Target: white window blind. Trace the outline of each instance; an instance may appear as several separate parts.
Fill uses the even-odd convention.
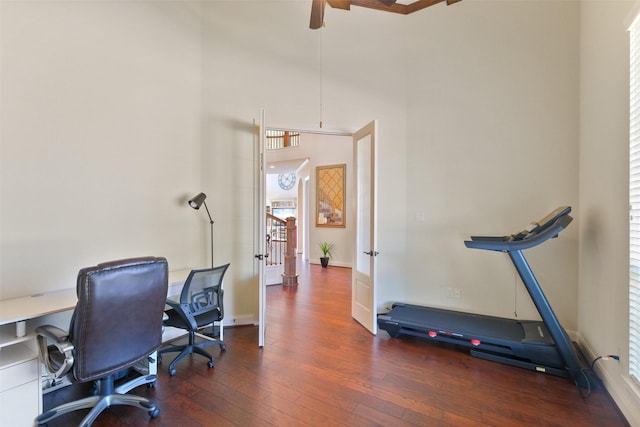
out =
[[[630,310],[629,339],[629,375],[640,382],[640,19],[636,18],[630,28],[630,277],[629,294]]]

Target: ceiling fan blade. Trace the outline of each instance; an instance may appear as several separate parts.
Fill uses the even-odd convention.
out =
[[[340,9],[345,10],[350,10],[351,2],[351,0],[327,0],[327,1],[332,8]]]
[[[325,0],[312,0],[312,4],[310,22],[310,29],[317,29],[321,28],[323,24],[324,16]]]

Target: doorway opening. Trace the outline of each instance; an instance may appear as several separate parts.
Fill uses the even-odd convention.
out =
[[[289,215],[295,216],[298,229],[297,242],[297,254],[304,262],[319,263],[321,254],[319,243],[325,241],[335,243],[331,265],[346,267],[352,267],[353,238],[351,225],[353,216],[351,203],[347,204],[345,213],[346,221],[345,227],[334,228],[316,227],[316,200],[315,175],[317,167],[336,164],[345,164],[347,172],[346,187],[347,196],[353,194],[353,151],[351,134],[328,134],[299,131],[299,145],[292,147],[287,147],[265,151],[266,177],[265,187],[267,212],[282,219]]]
[[[266,179],[269,162],[300,159],[308,159],[311,173],[301,186],[301,200],[305,214],[301,217],[307,224],[303,236],[303,254],[311,263],[320,261],[320,245],[328,240],[333,243],[334,265],[350,267],[352,271],[351,293],[352,297],[352,317],[373,334],[377,334],[376,315],[376,256],[380,253],[375,249],[377,231],[375,218],[377,209],[375,179],[377,166],[376,147],[377,124],[375,120],[353,133],[313,132],[300,132],[310,139],[308,147],[301,138],[299,151],[288,151],[285,159],[275,159],[265,151],[266,130],[273,129],[265,127],[265,111],[261,110],[256,142],[256,198],[259,215],[256,216],[256,259],[264,261],[265,242],[266,192]],[[343,211],[338,215],[330,217],[332,221],[316,221],[316,213],[312,220],[311,212],[317,212],[310,205],[321,206],[314,185],[317,178],[313,172],[322,169],[323,165],[339,166],[344,180]],[[265,338],[266,285],[263,262],[259,262],[259,329],[258,346],[264,346]],[[284,175],[279,179],[289,187],[289,182]],[[342,153],[343,157],[336,160],[337,153]],[[318,248],[313,251],[314,242],[318,242]],[[314,151],[303,154],[305,148]],[[324,218],[328,218],[326,212],[322,212]],[[333,221],[337,217],[341,221]]]

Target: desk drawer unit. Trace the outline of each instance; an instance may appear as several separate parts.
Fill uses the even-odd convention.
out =
[[[20,344],[8,347],[3,347],[0,351],[0,425],[20,427],[33,426],[35,417],[39,414],[40,408],[41,385],[39,379],[39,361],[36,354],[25,346]]]

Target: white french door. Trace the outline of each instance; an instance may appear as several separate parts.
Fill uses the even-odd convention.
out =
[[[266,209],[265,182],[266,178],[265,161],[265,111],[261,108],[259,122],[255,130],[258,134],[254,136],[255,143],[254,152],[255,163],[254,182],[254,202],[255,206],[254,211],[256,214],[255,222],[254,245],[254,259],[257,264],[258,270],[259,304],[259,313],[258,317],[259,329],[258,343],[259,347],[263,347],[265,339],[266,288],[265,272],[266,258],[265,260],[266,248]]]
[[[353,134],[354,158],[355,205],[353,210],[355,219],[355,236],[352,273],[352,317],[360,323],[373,334],[377,334],[376,291],[376,257],[378,253],[376,249],[376,182],[375,178],[376,166],[376,144],[377,122],[373,121]]]
[[[355,187],[354,216],[354,249],[352,273],[352,317],[373,334],[377,334],[376,291],[376,236],[376,197],[375,175],[376,167],[376,142],[377,122],[373,121],[353,134],[354,176]],[[255,262],[257,262],[259,295],[259,330],[258,345],[263,348],[265,341],[266,287],[265,274],[266,231],[265,226],[266,205],[265,184],[266,179],[265,156],[265,112],[261,109],[259,122],[256,128],[254,155],[255,159],[254,198],[256,216],[255,221]],[[313,211],[310,206],[308,211]]]

